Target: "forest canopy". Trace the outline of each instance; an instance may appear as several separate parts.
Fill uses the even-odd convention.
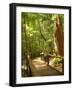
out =
[[[34,58],[41,55],[39,54],[42,52],[47,53],[51,53],[53,51],[54,47],[54,37],[53,35],[55,27],[55,20],[58,15],[61,19],[62,27],[63,32],[64,30],[64,15],[62,14],[56,14],[40,13],[30,13],[22,12],[21,15],[21,20],[22,32],[21,30],[22,34],[22,39],[21,37],[22,41],[22,58],[24,58],[28,53],[32,55],[32,58]]]

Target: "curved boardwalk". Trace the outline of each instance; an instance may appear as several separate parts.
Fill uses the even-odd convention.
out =
[[[39,57],[31,61],[30,59],[29,64],[31,69],[32,75],[33,76],[52,76],[61,75],[63,74],[49,65],[43,60],[42,61],[40,57]]]

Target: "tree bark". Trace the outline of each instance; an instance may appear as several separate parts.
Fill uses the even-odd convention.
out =
[[[64,33],[63,33],[61,21],[59,15],[56,19],[56,27],[54,35],[55,48],[58,54],[63,57],[64,55]]]

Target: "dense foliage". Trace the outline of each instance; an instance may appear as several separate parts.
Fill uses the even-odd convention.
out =
[[[39,54],[42,52],[47,53],[51,53],[53,51],[54,47],[54,39],[53,34],[55,27],[55,20],[56,16],[60,15],[59,16],[61,17],[62,26],[64,29],[64,16],[63,14],[54,14],[40,13],[26,13],[22,12],[21,15],[21,20],[22,32],[21,30],[22,34],[22,58],[24,58],[27,54],[31,54],[32,59],[33,58],[41,55]]]

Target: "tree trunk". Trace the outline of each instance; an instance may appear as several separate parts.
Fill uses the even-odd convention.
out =
[[[62,26],[59,15],[56,19],[56,27],[54,35],[54,38],[55,48],[58,54],[63,57],[64,55],[64,34],[62,28]]]
[[[56,27],[54,35],[54,42],[55,50],[60,56],[64,57],[64,34],[62,29],[62,25],[60,17],[58,16],[56,19]],[[64,73],[64,61],[62,64],[62,73]]]

